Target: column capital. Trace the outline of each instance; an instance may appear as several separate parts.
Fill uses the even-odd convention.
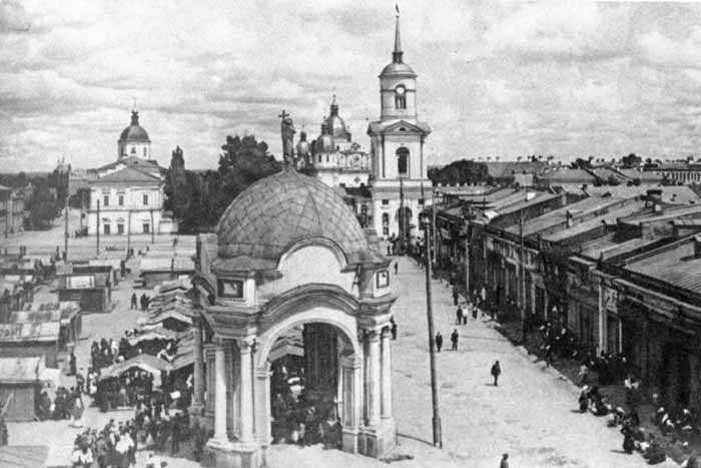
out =
[[[382,331],[380,327],[375,327],[371,328],[363,328],[358,330],[358,333],[360,341],[379,341]]]
[[[247,338],[238,339],[236,342],[239,348],[241,353],[246,353],[244,354],[253,353],[257,350],[259,344],[255,337],[245,337]]]

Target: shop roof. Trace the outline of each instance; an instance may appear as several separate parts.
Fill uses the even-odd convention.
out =
[[[623,201],[616,198],[589,197],[574,203],[569,204],[563,207],[555,209],[537,217],[525,220],[523,228],[524,236],[532,235],[567,221],[569,212],[574,219],[594,214],[598,211],[603,210],[612,205],[619,204]],[[506,231],[519,234],[519,225],[517,223],[508,227]]]
[[[701,258],[695,258],[694,251],[694,238],[692,237],[654,250],[629,261],[625,268],[631,271],[642,274],[695,293],[701,293]]]
[[[605,214],[583,222],[576,224],[570,228],[565,229],[543,236],[543,240],[550,242],[559,242],[597,228],[603,223],[612,224],[616,223],[618,219],[632,214],[644,208],[645,202],[641,200],[625,205],[619,208],[611,210]]]

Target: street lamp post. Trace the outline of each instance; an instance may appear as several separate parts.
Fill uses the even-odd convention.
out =
[[[439,410],[439,400],[438,387],[436,373],[436,368],[433,313],[432,308],[431,281],[431,272],[432,268],[431,253],[431,244],[429,234],[429,222],[425,213],[421,213],[421,224],[423,228],[424,236],[424,242],[426,250],[426,269],[425,267],[427,315],[429,342],[430,371],[433,417],[432,415],[433,438],[433,445],[442,448],[442,432],[440,415]]]

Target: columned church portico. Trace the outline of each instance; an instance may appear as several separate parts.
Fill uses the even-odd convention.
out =
[[[389,260],[379,253],[375,234],[363,231],[351,210],[333,190],[317,180],[286,169],[251,186],[234,200],[220,221],[215,235],[201,235],[198,240],[198,275],[196,281],[202,307],[196,351],[193,415],[201,419],[215,433],[208,443],[208,464],[219,466],[264,467],[267,450],[271,444],[288,442],[300,413],[313,420],[328,421],[337,431],[340,449],[379,458],[395,445],[396,427],[392,413],[390,317],[392,305],[396,299],[389,282]]]

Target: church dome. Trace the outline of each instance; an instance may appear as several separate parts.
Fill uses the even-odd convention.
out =
[[[138,115],[138,111],[133,111],[131,118],[131,124],[122,131],[119,141],[122,142],[150,142],[149,136],[144,128],[139,125]]]
[[[330,109],[330,115],[325,121],[327,133],[336,138],[342,139],[350,141],[350,135],[346,127],[345,121],[339,116],[339,107],[336,101],[336,97],[334,94]]]
[[[379,254],[370,251],[365,234],[352,210],[332,188],[315,178],[300,174],[287,167],[280,172],[254,183],[235,198],[223,215],[216,228],[218,239],[218,263],[266,265],[273,268],[280,256],[295,243],[312,238],[322,238],[338,246],[344,252],[349,264],[371,260]],[[225,259],[237,259],[229,262]]]
[[[393,62],[385,66],[381,73],[380,77],[398,76],[399,77],[415,77],[417,76],[413,69],[407,64],[402,62]]]

